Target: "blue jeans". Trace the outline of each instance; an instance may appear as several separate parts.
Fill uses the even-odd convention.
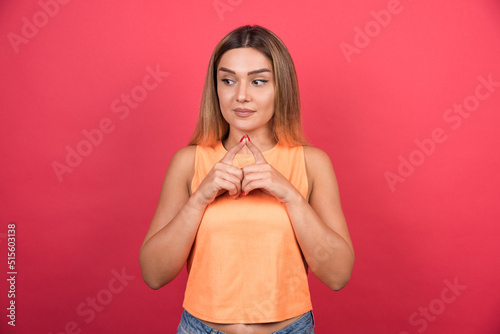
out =
[[[207,325],[186,311],[185,309],[182,314],[180,323],[177,330],[177,334],[224,334],[224,333]],[[270,334],[314,334],[314,318],[311,310],[302,316],[301,317],[285,327]]]

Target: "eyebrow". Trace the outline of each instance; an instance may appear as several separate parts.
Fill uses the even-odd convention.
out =
[[[260,69],[248,72],[247,75],[260,74],[258,73],[269,72],[269,73],[271,72],[270,70],[266,68],[261,68],[263,69]],[[233,71],[229,69],[222,67],[218,70],[221,71],[233,74],[235,75],[236,73]]]

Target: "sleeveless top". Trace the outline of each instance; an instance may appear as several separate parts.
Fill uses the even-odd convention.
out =
[[[218,323],[257,323],[282,321],[302,314],[312,309],[305,263],[285,207],[279,200],[256,189],[247,194],[236,199],[226,193],[218,197],[206,208],[187,262],[188,278],[183,306],[189,313],[202,320]],[[290,181],[306,199],[308,188],[303,146],[288,147],[278,144],[263,153],[266,161]],[[215,147],[196,146],[195,169],[190,191],[194,193],[209,171],[227,152],[220,141]],[[240,168],[256,162],[252,154],[237,154],[232,164]]]

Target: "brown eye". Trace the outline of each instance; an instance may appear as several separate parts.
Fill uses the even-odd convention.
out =
[[[229,79],[221,79],[222,82],[227,85],[232,85],[230,84],[234,83],[234,81]]]
[[[268,82],[268,80],[258,79],[257,80],[253,80],[253,84],[257,86],[259,86],[263,85]]]

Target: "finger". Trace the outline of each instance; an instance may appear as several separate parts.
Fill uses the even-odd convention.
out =
[[[239,168],[232,165],[225,165],[227,166],[226,171],[229,174],[233,175],[239,179],[241,183],[241,179],[242,180],[244,175],[243,174],[243,170]]]
[[[229,150],[227,152],[225,155],[220,161],[226,164],[232,164],[232,162],[236,155],[245,145],[245,140],[238,143],[238,144],[234,146]]]
[[[226,173],[234,175],[240,178],[241,179],[243,175],[243,171],[239,168],[234,166],[230,163],[219,162],[214,165],[213,169],[216,170]]]
[[[245,143],[252,153],[255,159],[257,165],[258,164],[267,164],[267,162],[264,157],[261,151],[249,140],[244,140]]]
[[[229,181],[223,179],[218,182],[221,189],[219,190],[218,194],[220,194],[226,191],[230,194],[228,195],[234,196],[238,195],[240,193],[239,186]]]
[[[270,195],[270,192],[265,189],[266,185],[265,181],[260,179],[256,180],[250,181],[243,185],[242,186],[242,194],[247,195],[254,190],[259,190],[269,195]]]
[[[268,179],[269,174],[264,172],[264,173],[255,172],[255,173],[245,174],[245,176],[241,184],[241,188],[246,191],[248,190],[247,188],[250,183],[263,180]]]
[[[274,171],[274,168],[270,165],[267,163],[265,164],[251,164],[243,167],[242,170],[244,175],[246,176],[247,174],[254,173],[270,172]]]
[[[220,181],[225,181],[230,182],[235,185],[238,189],[237,190],[239,191],[241,184],[241,178],[230,173],[225,172],[220,170],[216,170],[214,176],[215,176],[215,180],[214,180],[216,184]]]
[[[217,187],[226,191],[227,190],[230,195],[238,195],[241,191],[241,181],[237,178],[234,176],[227,174],[223,177],[219,178],[216,182]]]

